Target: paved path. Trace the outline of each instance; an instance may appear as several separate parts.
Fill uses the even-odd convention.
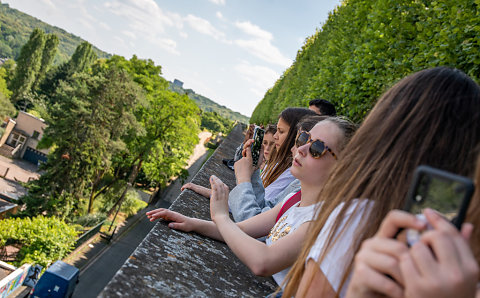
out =
[[[8,172],[5,178],[12,180],[18,180],[16,181],[26,182],[30,179],[37,179],[40,175],[38,171],[38,167],[31,163],[21,159],[11,159],[0,155],[0,175],[3,176],[8,168]]]
[[[5,177],[3,178],[0,177],[0,198],[4,198],[12,200],[17,200],[26,194],[26,189],[17,182],[27,182],[31,179],[37,179],[40,175],[37,166],[24,160],[16,159],[11,159],[0,155],[0,176]]]
[[[206,147],[203,145],[206,140],[211,137],[211,132],[201,132],[199,135],[200,140],[199,144],[195,147],[194,152],[192,156],[188,162],[188,167],[189,177],[185,181],[185,183],[191,181],[191,180],[201,167],[206,159],[208,154]],[[176,179],[164,192],[162,195],[162,199],[168,202],[172,203],[177,198],[181,191],[180,190],[182,183],[181,179]]]
[[[159,207],[168,208],[171,202],[165,199],[166,196],[176,198],[180,192],[181,185],[179,181],[171,184],[164,193],[156,206],[150,206],[128,220],[129,222],[123,229],[119,231],[110,244],[103,242],[96,243],[93,249],[98,252],[83,269],[81,267],[80,280],[76,287],[73,298],[88,297],[96,297],[104,288],[153,227],[156,223],[151,223],[145,215],[146,211]],[[200,137],[200,141],[189,163],[189,181],[200,168],[207,155],[205,147],[203,146],[204,142],[209,135],[201,132]]]

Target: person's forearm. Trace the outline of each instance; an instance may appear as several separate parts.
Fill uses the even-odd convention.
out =
[[[238,175],[236,180],[237,185],[238,185],[245,182],[251,182],[251,176],[246,175],[242,173],[243,174]]]
[[[197,233],[219,241],[224,241],[223,238],[214,222],[210,221],[203,220],[195,218],[190,219],[193,221],[194,227],[193,231]]]
[[[211,189],[198,185],[194,184],[192,186],[192,190],[197,193],[207,198],[210,198],[211,194]]]
[[[244,232],[226,215],[217,218],[216,221],[217,231],[222,235],[223,239],[238,258],[252,270],[253,274],[265,276],[275,273],[269,271],[268,260],[268,246],[261,242],[251,237]]]

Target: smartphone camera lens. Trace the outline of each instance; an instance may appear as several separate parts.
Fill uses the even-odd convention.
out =
[[[418,194],[415,196],[415,201],[418,203],[422,202],[423,199],[422,195]]]

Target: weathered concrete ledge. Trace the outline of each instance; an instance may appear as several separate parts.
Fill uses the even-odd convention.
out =
[[[272,278],[264,278],[255,276],[231,251],[225,244],[193,233],[183,233],[169,229],[166,222],[161,221],[157,223],[152,230],[112,279],[100,296],[105,297],[133,296],[140,297],[161,297],[165,296],[188,297],[243,297],[247,296],[263,297],[275,290],[276,284]],[[243,139],[243,129],[242,125],[237,125],[195,176],[191,182],[208,187],[210,175],[214,174],[221,178],[230,188],[235,187],[235,177],[233,172],[222,163],[222,159],[228,159],[232,157],[237,146]],[[189,216],[210,220],[209,200],[187,189],[171,205],[170,209]]]

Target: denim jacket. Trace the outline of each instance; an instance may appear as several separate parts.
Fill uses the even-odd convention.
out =
[[[269,192],[272,194],[270,198],[265,198],[265,191],[258,171],[257,169],[252,176],[251,182],[245,182],[238,185],[233,189],[231,191],[229,195],[229,206],[235,222],[239,222],[271,209],[278,203],[282,201],[288,194],[297,192],[300,188],[300,182],[291,175],[289,170],[286,171],[273,183],[269,187],[276,182],[276,192]],[[281,176],[285,173],[284,177]]]

